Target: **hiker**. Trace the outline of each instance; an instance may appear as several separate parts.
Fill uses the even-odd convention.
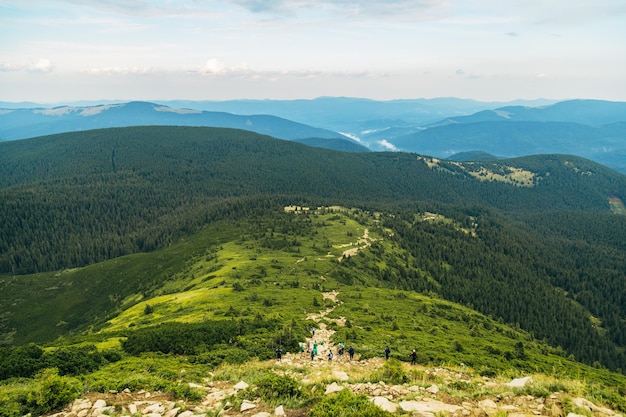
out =
[[[315,357],[315,351],[313,350],[310,351],[311,361],[313,361]]]
[[[389,358],[390,353],[391,351],[389,347],[390,346],[386,346],[385,350],[384,351],[385,355],[385,359],[388,360]]]
[[[348,350],[349,356],[350,361],[352,361],[354,355],[354,351],[355,352],[353,347],[351,345]]]
[[[416,351],[414,348],[411,354],[410,353],[411,363],[413,365],[415,365],[417,360],[417,356]]]
[[[329,349],[328,356],[328,360],[331,361],[332,361],[333,355],[332,351],[330,350]]]
[[[276,358],[280,361],[282,357],[282,353],[283,353],[281,349],[279,348],[277,349],[276,350]]]
[[[343,343],[341,342],[340,341],[338,351],[339,359],[341,360],[343,357],[343,355],[345,347]]]

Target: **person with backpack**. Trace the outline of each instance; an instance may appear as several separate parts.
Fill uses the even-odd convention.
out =
[[[417,361],[417,354],[415,349],[414,348],[411,354],[410,353],[411,365],[415,365]]]
[[[385,355],[385,359],[388,360],[390,355],[391,350],[390,350],[389,346],[386,346],[385,350],[384,351]]]
[[[355,351],[353,347],[351,345],[348,350],[349,356],[350,361],[353,361],[352,360],[354,356]]]
[[[276,358],[280,361],[282,357],[282,349],[278,348],[277,350],[276,348]]]

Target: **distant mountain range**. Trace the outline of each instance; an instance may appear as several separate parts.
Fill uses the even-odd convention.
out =
[[[369,150],[341,134],[325,129],[318,128],[271,115],[239,115],[223,112],[212,112],[193,109],[182,109],[146,102],[131,102],[83,107],[75,106],[63,106],[51,108],[0,109],[0,140],[13,140],[59,133],[104,128],[149,125],[202,126],[236,128],[271,136],[280,139],[305,141],[309,146],[322,147],[331,146],[335,149],[357,152]]]
[[[243,129],[287,140],[297,141],[311,146],[351,152],[382,151],[404,151],[445,158],[461,153],[467,158],[467,152],[480,152],[503,158],[552,153],[576,155],[591,159],[626,174],[626,103],[595,100],[574,100],[558,102],[543,100],[502,103],[490,103],[454,98],[379,101],[344,97],[322,97],[312,100],[164,101],[156,103],[139,102],[65,106],[48,108],[29,103],[0,103],[0,140],[10,140],[51,134],[100,128],[145,125],[167,125],[225,127]]]
[[[402,136],[391,137],[386,140],[399,150],[446,158],[458,153],[473,151],[481,151],[501,157],[513,157],[536,154],[558,153],[563,154],[572,154],[590,159],[626,173],[626,103],[591,100],[573,100],[535,108],[512,106],[478,112],[471,115],[447,118],[430,125],[425,129]]]

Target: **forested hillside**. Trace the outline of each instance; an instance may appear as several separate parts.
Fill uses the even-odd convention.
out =
[[[146,127],[101,130],[58,135],[0,144],[0,269],[2,274],[3,340],[38,341],[87,328],[119,314],[129,299],[157,296],[180,275],[197,277],[197,272],[185,272],[192,262],[211,261],[222,244],[240,242],[235,254],[250,250],[249,260],[269,249],[299,256],[304,240],[312,242],[307,250],[320,256],[329,251],[330,240],[318,235],[328,221],[283,212],[283,207],[294,203],[314,207],[337,204],[358,209],[351,220],[377,234],[365,249],[322,274],[342,285],[363,285],[435,295],[469,307],[527,331],[581,361],[615,370],[626,369],[624,311],[626,256],[626,219],[623,202],[626,198],[626,177],[592,162],[577,157],[546,155],[512,160],[465,163],[439,160],[405,153],[345,153],[312,148],[243,131],[205,128]],[[283,285],[321,274],[304,254],[301,271],[281,266],[288,274],[275,279]],[[179,245],[209,226],[213,228],[198,249],[190,252]],[[239,272],[252,283],[265,278],[264,272],[237,266]],[[39,288],[32,297],[12,297],[28,288]],[[90,265],[75,272],[55,272]],[[270,308],[275,299],[265,301]]]

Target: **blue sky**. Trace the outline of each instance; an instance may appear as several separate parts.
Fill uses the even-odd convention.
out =
[[[376,99],[458,97],[487,101],[545,98],[555,99],[588,98],[626,101],[626,0],[390,0],[386,1],[318,0],[0,0],[0,101],[66,102],[76,100],[147,100],[184,99],[199,100],[312,98],[322,96],[350,96]]]

